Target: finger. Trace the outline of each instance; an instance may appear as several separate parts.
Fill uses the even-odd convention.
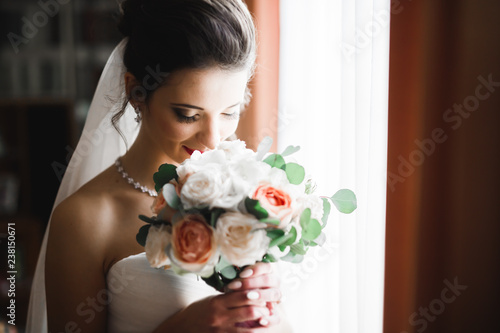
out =
[[[273,271],[273,265],[270,263],[266,263],[260,262],[255,264],[247,267],[239,274],[239,277],[244,279],[247,278],[263,275],[272,273]]]
[[[253,277],[242,279],[237,279],[233,281],[227,286],[228,290],[239,290],[254,289],[277,288],[280,286],[280,278],[276,274],[272,273],[271,274],[261,275]]]
[[[227,318],[227,322],[233,324],[240,322],[243,322],[255,320],[259,320],[264,317],[266,318],[271,317],[269,311],[266,307],[252,306],[244,306],[231,309],[226,312]]]
[[[280,323],[281,319],[279,315],[275,314],[270,316],[260,318],[259,321],[259,325],[265,327],[270,327],[276,325],[277,325]]]
[[[236,291],[220,295],[218,295],[215,301],[218,307],[228,309],[243,306],[254,305],[259,306],[268,307],[268,303],[281,301],[280,300],[282,296],[281,291],[277,288],[268,288],[266,289],[260,289],[248,290]]]

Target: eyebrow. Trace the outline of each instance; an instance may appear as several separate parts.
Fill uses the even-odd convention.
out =
[[[171,103],[171,106],[182,107],[187,108],[200,110],[204,111],[204,108],[201,108],[201,107],[188,104],[178,103]],[[240,102],[237,103],[226,108],[227,109],[234,107],[242,103]]]

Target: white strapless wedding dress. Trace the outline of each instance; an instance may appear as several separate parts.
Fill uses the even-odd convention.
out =
[[[127,257],[115,263],[110,269],[107,276],[108,298],[108,332],[113,333],[144,333],[153,331],[164,320],[187,306],[191,303],[208,296],[220,293],[209,286],[200,278],[193,274],[180,276],[169,270],[151,268],[144,252],[139,254]]]

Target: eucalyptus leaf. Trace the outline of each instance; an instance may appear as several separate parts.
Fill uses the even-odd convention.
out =
[[[233,265],[226,267],[220,271],[221,275],[228,279],[232,279],[236,278],[237,274],[237,272]]]
[[[341,189],[336,192],[330,199],[336,207],[341,213],[349,214],[353,212],[357,207],[357,200],[356,196],[352,190],[346,189]]]
[[[292,163],[287,163],[284,168],[282,167],[285,171],[287,176],[287,178],[291,184],[297,185],[301,184],[305,177],[305,169],[300,165],[296,163],[290,162]]]
[[[296,254],[290,251],[288,254],[280,258],[281,260],[286,261],[293,263],[299,263],[303,261],[304,257],[303,255]]]
[[[287,246],[292,244],[296,241],[297,237],[297,231],[295,227],[293,226],[292,226],[288,234],[289,235],[291,235],[292,236],[288,238],[288,240],[279,245]]]
[[[285,164],[285,160],[284,159],[281,155],[277,154],[270,154],[265,160],[264,158],[264,162],[268,164],[272,167],[278,168],[282,168]]]
[[[304,247],[301,243],[297,243],[290,246],[290,251],[294,253],[295,254],[301,255],[305,255],[307,252]]]
[[[228,261],[227,260],[222,254],[219,259],[219,261],[215,267],[215,268],[216,271],[220,271],[229,266],[232,266],[232,264]]]
[[[279,219],[275,218],[271,218],[267,217],[269,218],[260,219],[259,222],[267,224],[271,224],[274,225],[279,226],[279,225],[281,221]]]
[[[279,260],[276,257],[271,254],[268,253],[263,257],[262,262],[269,263],[276,262]]]
[[[308,227],[303,228],[302,233],[302,238],[311,241],[313,241],[321,234],[322,228],[319,222],[315,219],[311,219],[307,226]]]
[[[157,192],[159,192],[163,186],[169,182],[173,179],[177,179],[178,176],[176,170],[177,166],[170,164],[166,163],[161,165],[160,166],[157,172],[153,174],[153,179],[155,183],[155,188]]]
[[[256,160],[261,161],[264,156],[268,153],[272,145],[273,141],[273,140],[271,137],[267,136],[263,138],[263,139],[259,144],[257,149]]]
[[[323,224],[322,228],[325,228],[327,224],[329,215],[331,210],[331,205],[328,199],[326,198],[322,198],[323,204],[323,209],[322,224]]]
[[[271,240],[270,245],[269,243],[269,248],[273,247],[274,246],[278,246],[284,244],[284,243],[297,236],[291,233],[288,233],[284,235],[275,239]]]
[[[147,224],[141,227],[136,235],[136,239],[139,244],[144,247],[145,247],[147,238],[151,224]]]
[[[283,236],[286,233],[283,230],[279,229],[274,229],[274,228],[270,230],[267,230],[267,235],[271,240],[278,239],[278,238]]]
[[[300,224],[303,229],[307,227],[311,219],[311,210],[310,208],[306,208],[301,214],[300,219]]]
[[[268,217],[269,215],[267,211],[261,206],[258,200],[250,199],[252,198],[247,197],[245,200],[245,207],[248,213],[252,214],[253,215],[258,219],[264,219]]]
[[[281,155],[284,157],[284,156],[288,156],[300,150],[300,146],[295,146],[289,145],[291,146],[286,147],[284,151],[283,151]]]
[[[325,233],[321,232],[319,236],[313,241],[310,242],[310,246],[323,246],[326,241],[326,237]]]
[[[174,185],[169,183],[168,183],[163,186],[162,191],[163,196],[168,205],[172,208],[178,210],[180,204],[180,200],[178,196]]]

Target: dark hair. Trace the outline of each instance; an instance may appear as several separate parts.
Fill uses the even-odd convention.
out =
[[[123,114],[127,103],[132,99],[138,99],[147,102],[150,96],[163,82],[168,74],[174,71],[187,68],[200,69],[216,66],[225,70],[239,70],[247,68],[251,76],[254,70],[256,53],[256,33],[251,14],[242,0],[125,0],[120,5],[121,15],[118,25],[119,30],[128,41],[124,51],[123,61],[127,71],[133,74],[140,84],[126,98],[121,109],[112,117],[114,127]]]

